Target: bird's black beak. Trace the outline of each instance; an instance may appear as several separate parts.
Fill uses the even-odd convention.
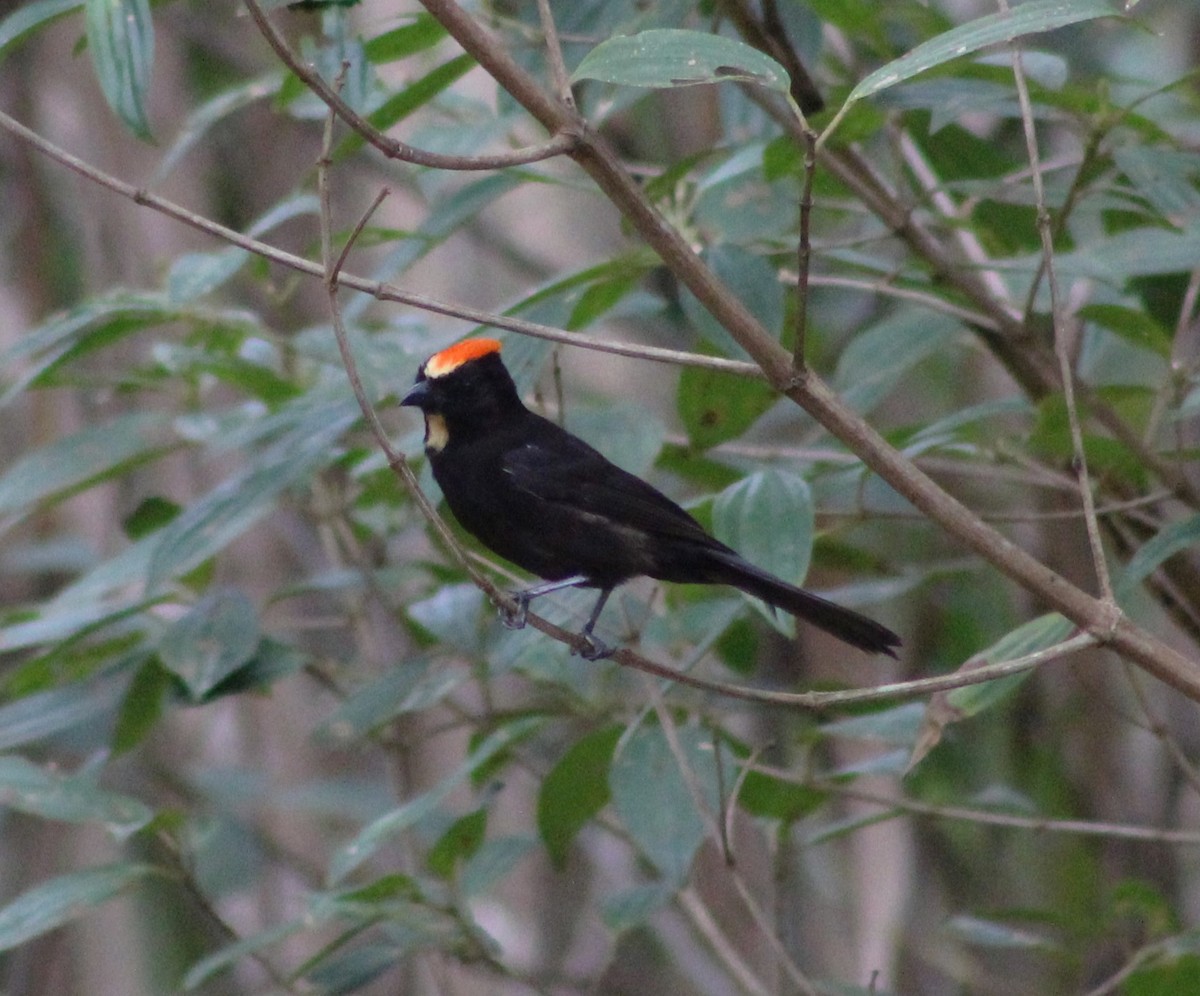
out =
[[[412,406],[424,409],[432,399],[432,391],[427,380],[420,380],[405,395],[398,404],[402,406]]]

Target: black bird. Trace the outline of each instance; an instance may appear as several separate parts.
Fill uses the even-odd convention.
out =
[[[685,510],[647,483],[616,466],[591,446],[525,406],[500,356],[501,343],[494,339],[472,337],[431,356],[420,368],[415,383],[400,403],[422,409],[425,421],[425,450],[448,505],[463,527],[494,552],[545,581],[515,594],[521,609],[508,624],[522,627],[530,600],[565,587],[597,587],[600,595],[581,633],[589,642],[582,655],[592,660],[613,652],[591,633],[613,588],[639,575],[670,582],[728,584],[810,623],[863,651],[893,655],[901,639],[881,624],[772,576],[712,537]]]

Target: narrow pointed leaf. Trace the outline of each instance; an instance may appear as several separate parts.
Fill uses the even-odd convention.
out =
[[[151,133],[145,107],[153,59],[154,41],[149,0],[86,0],[86,25],[89,50],[96,75],[107,103],[129,129],[140,138],[151,139]]]
[[[761,52],[737,40],[703,32],[674,29],[652,29],[633,35],[610,38],[591,50],[572,75],[572,81],[588,79],[636,87],[663,88],[715,83],[732,80],[755,83],[785,93],[789,91],[789,77],[781,65]]]
[[[1114,0],[1033,0],[1005,12],[987,15],[953,29],[917,46],[905,55],[881,67],[867,76],[856,85],[847,99],[848,105],[935,67],[992,45],[1008,42],[1023,36],[1052,30],[1084,21],[1105,17],[1120,16],[1121,12]]]
[[[137,880],[154,871],[149,865],[124,863],[99,867],[72,873],[49,880],[23,893],[0,911],[0,950],[8,950],[50,931],[74,919],[115,896]]]

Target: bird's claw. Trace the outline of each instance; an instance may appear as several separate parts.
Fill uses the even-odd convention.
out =
[[[590,633],[584,631],[581,635],[583,642],[581,646],[572,648],[572,654],[577,654],[586,661],[594,661],[608,658],[615,653],[616,648],[608,645]]]
[[[525,593],[517,591],[510,595],[517,604],[515,611],[510,611],[501,605],[496,609],[503,626],[511,630],[518,630],[526,627],[529,605],[529,600]]]

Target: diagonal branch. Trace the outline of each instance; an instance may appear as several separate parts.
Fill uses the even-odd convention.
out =
[[[488,31],[453,0],[421,0],[424,6],[486,71],[552,133],[576,134],[580,139],[570,154],[675,274],[760,366],[770,383],[781,390],[854,451],[891,486],[954,537],[1105,644],[1190,697],[1200,702],[1200,666],[1122,616],[1115,617],[1111,606],[1081,590],[991,528],[932,481],[847,406],[811,371],[795,371],[790,356],[753,316],[736,295],[708,269],[678,231],[656,210],[607,144],[574,113],[551,95],[501,47]],[[1018,322],[1008,310],[996,305],[1002,330],[1012,329]]]
[[[542,161],[568,152],[575,140],[564,134],[555,135],[547,142],[537,146],[484,156],[452,156],[417,149],[384,134],[346,102],[339,92],[289,47],[283,37],[266,16],[257,0],[244,0],[248,13],[280,60],[341,119],[367,142],[389,158],[437,169],[460,171],[492,170]]]

